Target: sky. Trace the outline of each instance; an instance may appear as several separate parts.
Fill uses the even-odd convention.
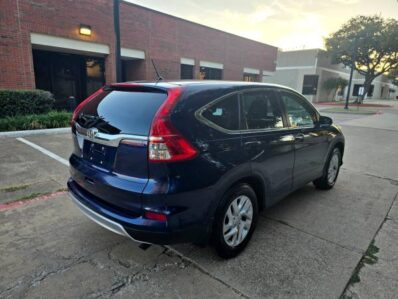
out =
[[[368,15],[377,14],[387,18],[398,18],[398,0],[278,0],[154,0],[126,0],[134,3],[195,22],[278,47],[283,50],[318,48],[324,48],[324,38],[334,31],[338,30],[340,26],[352,17],[359,15]]]

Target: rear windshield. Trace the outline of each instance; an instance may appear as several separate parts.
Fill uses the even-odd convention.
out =
[[[104,91],[89,102],[80,110],[77,121],[80,125],[86,128],[96,127],[101,132],[109,134],[122,134],[149,135],[151,123],[154,116],[160,106],[167,97],[167,93],[157,92],[127,91],[115,90],[110,91]]]

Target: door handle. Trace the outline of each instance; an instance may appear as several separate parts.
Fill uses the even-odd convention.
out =
[[[261,145],[261,141],[248,141],[250,142],[245,142],[244,145],[246,147],[256,146]]]
[[[305,136],[303,135],[305,134],[299,133],[295,135],[295,141],[301,142],[304,141]]]
[[[95,181],[90,178],[86,177],[85,176],[85,181],[90,184],[92,185],[96,184],[93,182]]]

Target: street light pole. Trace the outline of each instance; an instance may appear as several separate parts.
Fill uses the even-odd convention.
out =
[[[354,68],[356,57],[357,48],[356,50],[357,44],[357,38],[354,39],[353,49],[352,62],[351,66],[349,82],[348,87],[346,98],[346,100],[344,109],[348,109],[349,98],[351,90],[352,81]]]
[[[114,21],[115,41],[115,62],[116,78],[116,82],[121,82],[122,80],[122,72],[121,67],[122,69],[121,60],[121,56],[120,35],[120,14],[119,10],[120,2],[119,0],[114,0],[113,3]]]

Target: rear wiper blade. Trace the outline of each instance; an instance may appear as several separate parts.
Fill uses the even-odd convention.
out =
[[[92,127],[98,124],[99,123],[103,122],[107,123],[104,119],[103,117],[99,116],[92,115],[81,113],[78,118],[78,121],[83,120],[83,123],[78,122],[85,127],[88,128]]]

